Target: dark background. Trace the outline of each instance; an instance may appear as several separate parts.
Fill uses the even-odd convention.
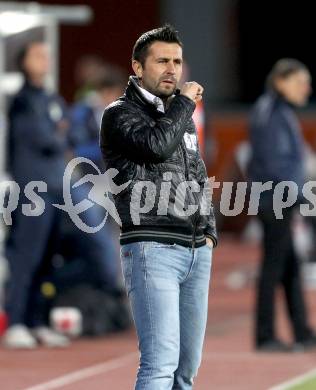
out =
[[[252,102],[255,97],[261,92],[265,77],[273,65],[279,58],[286,57],[294,57],[305,63],[308,67],[313,75],[315,71],[316,64],[315,45],[314,41],[316,20],[315,7],[315,3],[311,1],[254,1],[240,0],[237,15],[238,19],[240,48],[239,53],[239,62],[241,81],[240,100],[247,102]]]
[[[68,101],[72,100],[75,87],[74,74],[74,69],[76,61],[85,54],[93,54],[98,55],[110,62],[118,64],[130,71],[130,62],[132,47],[140,32],[148,30],[159,24],[158,0],[134,0],[130,1],[118,0],[113,1],[101,0],[90,0],[80,4],[88,5],[93,9],[94,17],[90,24],[77,26],[61,26],[60,31],[60,92]],[[60,0],[56,1],[52,0],[42,0],[40,4],[61,5],[79,5],[81,2]]]
[[[225,19],[219,19],[218,24],[225,23],[226,36],[219,36],[221,50],[226,50],[224,58],[229,59],[233,48],[235,60],[227,71],[233,75],[223,91],[218,91],[212,99],[222,104],[243,103],[251,103],[262,92],[265,78],[275,61],[282,57],[294,57],[307,64],[313,76],[316,63],[313,41],[316,21],[312,1],[289,1],[277,0],[273,1],[235,0],[199,0],[194,2],[170,0],[166,3],[162,0],[117,0],[113,1],[91,0],[84,2],[93,9],[94,18],[87,26],[60,26],[60,91],[68,101],[72,100],[75,87],[74,80],[74,66],[79,57],[88,54],[97,54],[109,62],[116,63],[130,72],[130,61],[132,46],[139,35],[143,32],[158,26],[169,17],[168,12],[163,12],[164,4],[173,4],[173,16],[170,14],[170,21],[184,34],[191,35],[198,26],[190,26],[190,12],[188,4],[196,10],[198,16],[194,20],[200,20],[206,23],[209,17],[211,35],[194,42],[202,56],[204,52],[212,48],[208,44],[212,38],[212,31],[215,32],[224,26],[216,26],[216,15],[205,15],[202,5],[213,3],[211,11],[216,14],[217,4],[225,5]],[[42,0],[43,4],[76,5],[77,1],[64,1]],[[220,69],[224,60],[214,51],[214,63]],[[210,82],[209,89],[222,87],[212,81],[210,67]],[[216,74],[214,80],[225,77],[225,74]],[[197,69],[193,76],[200,74]],[[185,28],[183,32],[178,26]]]

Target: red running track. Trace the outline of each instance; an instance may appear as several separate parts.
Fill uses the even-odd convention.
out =
[[[266,390],[277,384],[288,380],[316,367],[316,352],[288,354],[262,354],[254,352],[252,344],[253,311],[254,301],[254,279],[260,255],[258,245],[243,243],[226,237],[222,238],[220,247],[214,251],[212,282],[209,309],[209,318],[202,364],[195,385],[195,390]],[[99,339],[83,339],[74,342],[70,348],[62,350],[41,348],[34,351],[10,351],[0,348],[0,390],[48,390],[52,389],[71,390],[132,390],[138,362],[137,344],[134,331],[124,333]],[[281,299],[277,306],[278,314],[277,328],[280,335],[286,340],[290,339],[291,335]],[[311,319],[316,328],[316,306],[313,291],[307,291],[306,295],[310,313],[314,314]]]

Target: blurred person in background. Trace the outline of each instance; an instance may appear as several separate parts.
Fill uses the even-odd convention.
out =
[[[265,191],[261,194],[258,217],[263,227],[263,258],[259,272],[256,309],[255,340],[256,348],[260,351],[288,351],[305,349],[316,346],[316,338],[308,324],[301,282],[299,259],[294,248],[291,227],[295,206],[283,209],[283,219],[277,219],[273,210],[273,190],[280,181],[291,181],[297,184],[299,195],[296,206],[299,202],[302,187],[305,181],[304,166],[304,144],[302,132],[294,108],[304,106],[307,102],[311,92],[311,77],[306,65],[294,59],[281,59],[273,67],[267,79],[267,90],[256,102],[251,113],[249,129],[252,154],[248,169],[248,173],[251,180],[257,182],[273,181],[272,190]],[[288,312],[293,328],[295,343],[291,346],[278,339],[274,328],[275,322],[276,289],[280,284],[284,289]]]
[[[94,92],[95,88],[96,82],[106,75],[107,69],[105,61],[100,57],[96,55],[90,54],[91,55],[86,55],[79,58],[75,65],[74,76],[75,74],[75,81],[77,88],[75,92],[74,101],[80,101],[88,96],[90,92]]]
[[[71,111],[72,131],[72,138],[74,142],[74,148],[73,152],[75,157],[84,157],[91,160],[101,169],[103,169],[103,164],[102,157],[99,145],[99,138],[101,119],[105,108],[123,94],[125,88],[127,77],[123,71],[118,67],[106,64],[103,74],[97,79],[95,79],[89,93],[74,105]]]
[[[116,243],[117,229],[104,208],[94,202],[94,205],[80,214],[80,220],[91,227],[97,227],[106,218],[104,226],[92,234],[82,231],[67,215],[63,214],[58,248],[52,248],[45,261],[46,269],[42,267],[41,278],[41,293],[37,297],[38,302],[37,307],[41,305],[41,309],[53,315],[54,307],[70,306],[79,309],[82,316],[83,326],[83,334],[100,335],[125,329],[131,325],[129,308],[126,303],[126,297],[122,287],[122,279],[119,264],[119,251]],[[97,169],[103,172],[103,167],[99,145],[99,137],[101,117],[105,107],[115,99],[122,95],[125,86],[126,78],[122,71],[114,66],[106,65],[107,70],[99,80],[95,80],[89,91],[83,99],[75,104],[70,112],[69,148],[68,155],[74,157],[82,157],[86,158],[85,162],[79,163],[72,174],[72,182],[71,195],[74,205],[86,201],[95,185],[94,180],[97,176]],[[100,188],[100,196],[103,197],[103,188]],[[44,286],[53,286],[49,290]],[[46,291],[50,291],[50,295],[46,295]],[[75,185],[81,180],[81,185]],[[92,163],[97,164],[93,168]]]
[[[169,25],[145,33],[136,41],[133,52],[132,63],[135,76],[131,76],[124,96],[117,100],[105,110],[102,121],[100,144],[106,168],[116,168],[119,172],[115,179],[116,185],[132,181],[128,188],[113,198],[122,222],[120,241],[122,265],[126,288],[131,304],[138,336],[141,356],[135,389],[191,389],[202,358],[202,350],[207,319],[209,283],[210,279],[213,246],[217,245],[217,239],[214,214],[211,205],[207,216],[202,216],[199,211],[191,215],[180,215],[173,206],[177,201],[176,189],[188,179],[197,182],[203,187],[207,181],[206,169],[199,152],[196,130],[192,118],[197,102],[202,99],[203,88],[197,82],[186,82],[179,91],[177,87],[182,73],[182,47],[177,32]],[[141,213],[139,224],[133,220],[133,195],[137,185],[149,180],[159,188],[164,180],[170,180],[170,206],[165,214],[158,214],[157,205],[147,213]],[[189,203],[198,206],[201,197],[188,189],[182,208],[187,209]],[[155,205],[159,202],[156,196]]]
[[[48,246],[56,246],[60,221],[60,211],[51,205],[55,203],[62,203],[62,192],[63,176],[66,164],[65,155],[67,148],[67,136],[69,124],[63,99],[56,94],[47,92],[45,88],[45,80],[50,71],[50,60],[49,49],[46,44],[40,41],[35,41],[27,44],[22,50],[18,59],[19,67],[25,78],[24,85],[13,99],[9,113],[9,149],[8,170],[21,189],[19,205],[13,217],[13,225],[10,230],[7,242],[6,254],[9,263],[10,273],[6,294],[6,311],[8,315],[9,326],[3,337],[4,344],[8,347],[15,348],[35,348],[39,342],[49,346],[64,346],[68,344],[68,339],[48,328],[42,312],[37,310],[33,299],[38,293],[38,276]],[[33,180],[46,182],[47,186],[47,192],[41,192],[40,196],[45,202],[43,213],[37,216],[26,216],[22,214],[22,204],[31,204],[24,194],[24,187]],[[38,208],[43,206],[32,204]]]
[[[115,66],[106,64],[106,71],[101,75],[99,79],[94,80],[94,85],[83,99],[75,104],[71,111],[71,130],[70,134],[71,146],[71,151],[74,157],[83,157],[93,161],[102,173],[104,169],[99,143],[99,138],[101,119],[105,108],[111,103],[123,94],[127,78],[124,72],[119,68]],[[109,292],[120,292],[120,284],[119,252],[115,244],[116,227],[109,217],[103,228],[93,234],[86,234],[84,244],[85,250],[80,252],[85,253],[89,261],[85,261],[87,268],[93,264],[98,271],[95,275],[95,279],[101,287]],[[106,210],[96,205],[84,213],[83,218],[89,226],[98,226],[105,216]],[[72,195],[76,204],[88,197],[91,187],[88,182],[72,189]],[[77,179],[86,175],[92,174],[96,173],[90,164],[81,164]],[[77,230],[73,233],[78,236],[79,240],[83,233]]]

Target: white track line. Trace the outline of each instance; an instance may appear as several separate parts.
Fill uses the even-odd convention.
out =
[[[106,362],[78,370],[64,375],[44,383],[23,389],[24,390],[46,390],[57,389],[62,387],[79,381],[84,379],[108,372],[124,366],[131,362],[138,357],[138,353],[133,352],[124,356],[113,359]]]
[[[295,377],[292,379],[288,381],[282,383],[272,387],[268,389],[270,390],[285,390],[289,389],[290,386],[294,386],[299,385],[308,380],[314,376],[316,376],[316,369],[313,369],[302,375]]]

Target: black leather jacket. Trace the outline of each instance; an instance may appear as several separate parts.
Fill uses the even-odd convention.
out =
[[[204,245],[206,236],[211,238],[216,246],[217,239],[214,214],[212,204],[208,201],[207,212],[201,213],[202,191],[197,191],[199,185],[202,190],[207,182],[207,175],[204,163],[200,155],[196,135],[196,131],[192,118],[195,107],[195,103],[185,96],[179,94],[174,97],[165,113],[158,111],[155,105],[145,98],[138,86],[136,78],[130,77],[127,89],[123,96],[106,108],[102,120],[100,143],[101,149],[106,168],[115,168],[119,171],[114,181],[118,186],[131,180],[130,185],[114,197],[116,207],[122,222],[120,243],[124,244],[138,241],[156,241],[166,243],[177,243],[184,246],[198,247]],[[197,211],[188,217],[178,209],[185,209],[192,204]],[[145,207],[143,214],[136,213],[139,218],[133,218],[135,207]],[[147,192],[143,191],[143,181],[151,182],[147,188]],[[183,182],[193,182],[194,191],[186,186]],[[169,204],[167,214],[163,212],[165,204]],[[175,207],[175,198],[180,202],[176,202],[179,207]]]

